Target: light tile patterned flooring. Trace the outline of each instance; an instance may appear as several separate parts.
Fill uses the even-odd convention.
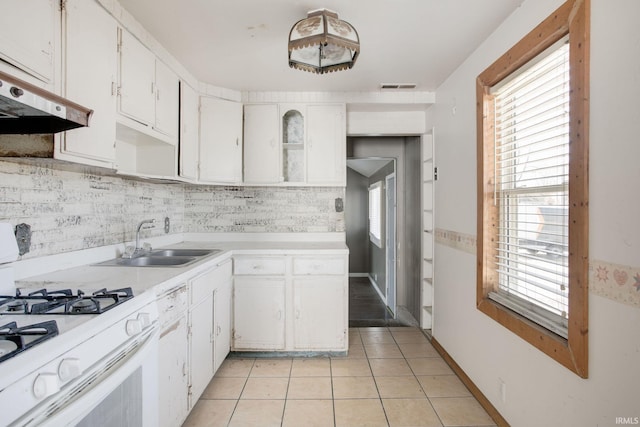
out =
[[[279,426],[288,427],[336,426],[340,427],[377,426],[494,426],[494,422],[439,355],[419,329],[404,327],[350,328],[350,349],[347,357],[302,358],[227,358],[196,405],[183,427],[236,426],[259,427]]]

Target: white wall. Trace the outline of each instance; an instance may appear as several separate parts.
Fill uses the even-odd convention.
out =
[[[640,105],[640,27],[637,23],[640,13],[640,0],[592,0],[591,17],[590,212],[590,262],[589,379],[581,379],[477,310],[475,306],[476,258],[472,253],[460,250],[444,238],[437,241],[435,257],[435,337],[512,426],[615,426],[617,417],[640,417],[640,208]],[[436,228],[444,234],[476,235],[476,152],[475,77],[561,4],[561,0],[526,0],[436,91],[437,104],[427,114],[427,128],[434,126],[437,164],[439,175],[436,194]],[[500,380],[506,384],[506,401],[502,401],[499,390]]]

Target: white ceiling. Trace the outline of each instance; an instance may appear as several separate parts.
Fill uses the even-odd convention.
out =
[[[354,170],[360,174],[368,178],[377,172],[389,163],[393,161],[389,159],[371,159],[363,158],[361,159],[347,159],[347,167]]]
[[[416,83],[418,91],[434,91],[491,32],[524,1],[521,0],[244,0],[120,0],[121,4],[179,61],[200,81],[214,85],[242,91],[378,91],[380,83]],[[287,36],[293,24],[306,16],[307,11],[324,8],[336,11],[340,18],[351,23],[359,33],[361,44],[360,56],[353,69],[325,75],[318,75],[288,68]]]

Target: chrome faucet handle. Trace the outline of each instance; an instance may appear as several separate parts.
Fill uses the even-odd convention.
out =
[[[138,252],[142,250],[142,249],[140,245],[140,232],[144,224],[151,224],[151,227],[146,227],[149,228],[155,228],[154,223],[155,223],[155,219],[145,219],[147,220],[142,220],[138,225],[136,232],[136,234],[135,251]]]
[[[129,246],[126,246],[125,251],[122,256],[122,258],[132,258],[135,253],[136,249],[134,246]]]

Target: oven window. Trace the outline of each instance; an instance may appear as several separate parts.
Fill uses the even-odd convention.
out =
[[[110,427],[137,427],[143,425],[143,410],[142,371],[141,367],[136,370],[104,399],[83,419],[76,425],[82,427],[93,427],[97,426]]]

